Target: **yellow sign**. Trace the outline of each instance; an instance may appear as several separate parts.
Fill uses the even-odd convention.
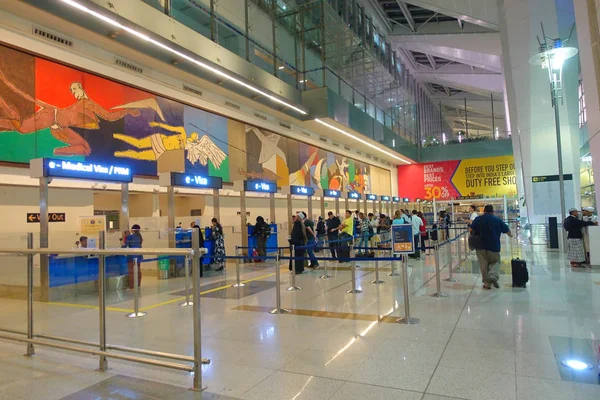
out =
[[[105,216],[95,216],[91,217],[79,217],[80,229],[80,234],[93,235],[97,236],[98,232],[106,230],[106,221]]]
[[[517,195],[516,178],[516,174],[513,156],[494,157],[462,160],[458,166],[452,179],[452,183],[460,194],[464,196],[474,195],[481,195],[489,198],[506,196],[513,197]]]

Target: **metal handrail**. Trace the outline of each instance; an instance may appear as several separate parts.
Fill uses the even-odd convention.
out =
[[[185,256],[194,257],[194,249],[152,248],[154,249],[130,248],[110,248],[106,249],[84,248],[75,249],[57,248],[0,248],[0,254],[27,255],[35,254],[50,255],[77,255],[81,256],[98,255],[102,255],[106,256],[111,255],[154,255],[177,256]]]
[[[27,233],[27,248],[16,248],[0,249],[0,254],[13,254],[27,257],[27,332],[0,328],[0,332],[4,332],[9,334],[0,334],[0,338],[27,344],[26,356],[33,356],[35,352],[35,345],[43,346],[99,356],[99,371],[106,371],[108,367],[107,359],[111,358],[191,372],[194,376],[192,390],[202,391],[202,364],[209,364],[210,360],[202,358],[201,353],[200,280],[200,256],[206,252],[206,248],[198,248],[199,238],[198,233],[195,229],[192,233],[192,244],[197,244],[191,249],[155,248],[151,249],[119,248],[105,249],[105,232],[100,232],[99,249],[67,249],[33,248],[33,233]],[[193,357],[184,355],[160,352],[107,344],[106,339],[106,281],[105,258],[110,255],[148,255],[185,256],[192,260],[194,272],[193,287],[193,321],[194,353]],[[33,304],[34,285],[33,280],[33,259],[36,254],[45,255],[62,254],[88,256],[97,255],[99,259],[98,277],[99,303],[99,342],[90,342],[55,336],[41,335],[34,332]],[[147,357],[151,357],[162,358],[192,363],[192,365],[181,364]],[[120,354],[108,350],[142,355],[146,357]],[[97,347],[99,349],[89,349],[72,345],[79,345]],[[20,337],[12,335],[25,335]],[[137,273],[134,277],[137,281]],[[62,344],[52,342],[64,342]]]

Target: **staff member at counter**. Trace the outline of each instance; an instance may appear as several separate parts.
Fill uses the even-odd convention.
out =
[[[126,237],[124,241],[127,248],[142,248],[143,238],[140,232],[141,227],[137,224],[134,224],[131,229],[131,234]],[[138,287],[142,286],[141,285],[141,278],[142,276],[140,263],[143,257],[140,255],[128,256],[129,287],[129,289],[134,289],[134,260],[137,259],[139,268],[138,269]]]

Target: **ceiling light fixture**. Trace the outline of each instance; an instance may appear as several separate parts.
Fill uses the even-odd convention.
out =
[[[261,95],[266,97],[275,102],[291,109],[302,115],[307,115],[307,112],[272,95],[258,88],[248,84],[207,64],[162,43],[136,30],[124,25],[109,17],[95,11],[73,0],[60,0],[64,3],[68,5],[129,33],[141,39],[173,54],[181,58],[189,61],[206,70],[246,88]]]
[[[389,156],[402,162],[408,164],[412,164],[412,162],[406,160],[391,153],[383,149],[349,133],[317,118],[315,121],[323,125],[357,141],[374,149]]]
[[[562,365],[572,369],[580,371],[592,369],[593,367],[592,365],[582,361],[574,359],[566,359],[568,360],[563,360],[561,363]]]

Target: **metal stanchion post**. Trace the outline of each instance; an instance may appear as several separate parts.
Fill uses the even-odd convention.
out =
[[[441,287],[440,266],[439,249],[439,245],[436,241],[436,244],[434,246],[434,254],[436,273],[436,293],[435,293],[430,296],[441,298],[447,297],[449,296],[445,293],[441,292]]]
[[[396,320],[397,323],[406,324],[418,324],[421,320],[417,318],[411,317],[410,312],[410,296],[408,278],[408,260],[403,256],[402,268],[403,284],[404,300],[405,312],[405,316]]]
[[[27,257],[27,312],[28,316],[27,329],[27,335],[28,339],[33,339],[33,302],[34,280],[33,274],[34,260],[34,254],[28,254]],[[35,353],[35,349],[33,343],[27,343],[26,352],[25,356],[33,356]],[[32,250],[33,246],[33,233],[27,233],[27,248]]]
[[[323,279],[329,279],[333,277],[329,275],[327,271],[327,264],[324,259],[323,262],[323,275],[322,275],[318,278]],[[324,253],[325,251],[325,246],[324,244],[323,251]]]
[[[192,229],[192,248],[194,252],[192,256],[193,278],[193,332],[194,354],[194,368],[193,372],[194,376],[192,390],[197,391],[201,391],[205,388],[202,387],[202,373],[201,364],[210,364],[210,359],[202,359],[201,326],[201,299],[200,288],[201,270],[199,240],[199,231],[196,229]]]
[[[301,287],[297,286],[296,285],[296,271],[295,264],[296,254],[295,245],[292,245],[291,248],[290,256],[291,268],[291,286],[286,289],[289,291],[294,291],[301,290]]]
[[[380,260],[376,259],[375,264],[375,280],[371,281],[371,284],[382,284],[386,282],[382,280],[380,280],[379,265],[379,261]],[[380,252],[378,251],[377,257],[379,258],[380,256]]]
[[[106,280],[105,259],[105,255],[99,255],[98,287],[99,295],[99,350],[102,352],[106,352],[107,348],[106,341],[106,302],[105,298],[106,292]],[[108,370],[108,364],[106,356],[100,354],[99,359],[99,371],[104,371]],[[105,232],[100,230],[98,245],[99,249],[105,249]]]
[[[392,277],[396,277],[401,275],[400,274],[396,272],[395,266],[395,262],[393,259],[391,262],[391,271],[388,275],[388,276]],[[406,256],[402,255],[402,259]],[[393,254],[392,255],[393,257]]]
[[[350,248],[351,265],[352,285],[352,289],[348,290],[347,293],[353,294],[362,293],[361,289],[357,288],[356,283],[356,265],[354,249],[354,245],[352,244],[351,243]]]
[[[285,314],[290,313],[290,310],[282,308],[281,303],[281,279],[279,257],[279,254],[276,255],[276,264],[275,268],[276,278],[276,308],[268,312],[271,314]]]
[[[448,243],[448,266],[449,276],[445,281],[454,283],[459,281],[454,278],[453,277],[453,262],[452,245],[452,241]]]
[[[134,282],[134,312],[126,315],[127,318],[137,318],[146,316],[148,314],[145,312],[139,312],[139,297],[140,293],[139,286],[139,278],[138,280],[139,272],[139,266],[137,256],[134,260],[134,278],[133,276]]]
[[[468,240],[464,237],[465,235],[464,231],[459,237],[457,245],[458,259],[458,265],[455,271],[460,273],[465,272],[465,270],[462,266],[463,260],[463,246],[462,241]],[[465,252],[465,260],[467,255]]]
[[[186,257],[185,259],[185,263],[184,267],[185,271],[185,302],[179,304],[180,307],[186,307],[193,306],[193,302],[191,301],[190,300],[190,289],[189,285],[190,265],[191,261],[190,257]]]
[[[247,286],[243,283],[241,283],[240,270],[240,263],[239,246],[235,246],[236,266],[236,283],[231,286],[234,287],[242,287]]]

